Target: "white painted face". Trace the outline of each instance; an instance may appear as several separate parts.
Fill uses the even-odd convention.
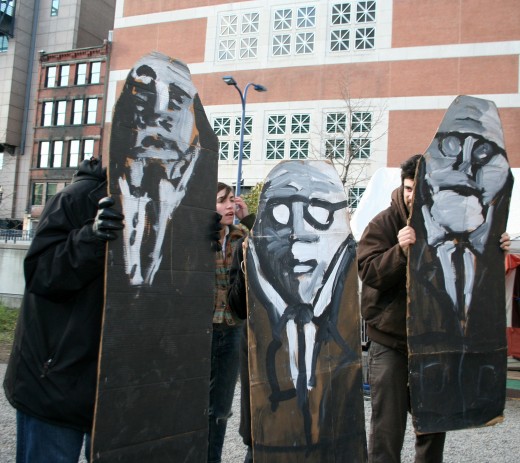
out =
[[[426,180],[430,185],[433,203],[431,213],[434,220],[445,228],[457,233],[466,232],[471,232],[480,226],[485,220],[485,209],[503,186],[507,178],[508,166],[507,160],[496,146],[477,135],[469,134],[448,134],[437,136],[438,142],[438,149],[429,150],[430,158],[426,168],[427,172]]]
[[[294,300],[296,295],[298,302],[311,303],[326,279],[326,273],[336,254],[350,233],[344,190],[334,169],[331,165],[321,162],[287,162],[279,165],[272,171],[268,179],[261,198],[258,217],[255,227],[255,237],[266,237],[255,245],[265,274],[273,281],[273,286],[288,300]]]
[[[136,106],[139,117],[137,139],[136,145],[140,147],[138,156],[174,160],[182,159],[192,142],[195,123],[193,109],[193,102],[196,92],[190,77],[188,69],[181,63],[177,61],[168,61],[162,58],[147,57],[143,63],[138,62],[131,73],[135,83],[135,92]]]
[[[429,185],[433,202],[431,209],[432,218],[446,229],[458,233],[473,231],[485,222],[487,208],[506,182],[509,166],[503,150],[503,138],[497,111],[488,101],[469,97],[459,97],[450,107],[439,128],[435,143],[429,148],[426,169],[426,181]]]

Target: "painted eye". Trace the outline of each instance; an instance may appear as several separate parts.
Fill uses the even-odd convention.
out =
[[[441,145],[441,150],[444,155],[450,157],[455,157],[461,152],[462,148],[460,140],[454,136],[447,136],[442,140]]]
[[[480,161],[484,161],[495,154],[494,151],[493,146],[489,143],[484,142],[476,147],[475,148],[472,153],[472,158],[473,156],[474,160]]]
[[[330,214],[329,210],[323,207],[310,205],[308,207],[308,212],[309,214],[315,222],[324,225],[328,224],[329,220],[329,216]]]
[[[290,217],[290,210],[288,206],[284,204],[278,204],[272,208],[272,213],[274,220],[280,224],[287,225],[289,221]]]

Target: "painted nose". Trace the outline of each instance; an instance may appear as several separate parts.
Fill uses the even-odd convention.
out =
[[[319,238],[317,233],[313,233],[310,227],[306,222],[304,218],[304,207],[302,202],[294,202],[292,205],[292,231],[291,240],[293,241],[316,242]]]
[[[456,166],[456,170],[464,173],[468,175],[472,175],[472,156],[474,145],[476,140],[472,137],[468,136],[465,140],[463,145],[461,158]]]

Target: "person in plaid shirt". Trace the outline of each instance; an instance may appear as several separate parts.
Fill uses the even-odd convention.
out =
[[[249,215],[247,206],[243,199],[235,196],[231,187],[219,182],[217,187],[216,210],[221,217],[220,222],[221,228],[216,252],[215,301],[213,321],[210,390],[208,453],[208,463],[220,463],[227,422],[230,415],[235,386],[238,378],[239,356],[239,341],[242,322],[231,310],[227,302],[227,294],[229,286],[229,272],[234,251],[241,238],[245,236],[255,220],[254,214]],[[240,224],[234,225],[235,215],[240,220]]]

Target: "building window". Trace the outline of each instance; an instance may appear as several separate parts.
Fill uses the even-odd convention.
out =
[[[266,159],[271,160],[280,160],[284,158],[285,141],[281,140],[267,140],[266,155]]]
[[[63,148],[63,141],[54,141],[52,145],[53,148],[52,153],[50,165],[53,168],[59,168],[62,166]]]
[[[48,141],[40,142],[39,152],[38,167],[41,168],[61,168],[62,166],[63,150],[64,142],[60,140],[52,142]]]
[[[51,0],[51,9],[50,16],[58,16],[59,8],[59,0]]]
[[[85,139],[83,143],[83,159],[89,159],[93,157],[94,155],[94,140],[92,139]]]
[[[367,50],[375,48],[376,1],[363,1],[359,0],[355,1],[336,3],[332,4],[330,12],[329,21],[330,39],[329,48],[331,52],[342,52],[354,50]]]
[[[96,84],[100,83],[101,67],[101,62],[92,62],[91,64],[90,73],[90,77],[89,82],[92,84]]]
[[[371,152],[371,140],[368,138],[352,138],[351,145],[350,149],[352,154],[355,159],[369,159]]]
[[[286,130],[286,123],[287,115],[273,115],[268,118],[268,135],[277,134],[284,134]]]
[[[53,116],[54,102],[50,101],[52,102],[43,102],[42,121],[42,126],[52,126]]]
[[[213,120],[213,129],[215,133],[219,138],[219,160],[229,160],[230,141],[223,141],[222,138],[229,138],[231,131],[231,117],[218,117]]]
[[[50,142],[46,141],[42,142],[40,142],[40,146],[38,163],[38,167],[41,168],[48,168],[49,166],[50,144]]]
[[[33,185],[32,198],[32,205],[39,206],[39,205],[43,205],[43,200],[44,184],[42,183],[34,183]]]
[[[45,203],[47,203],[57,192],[58,183],[47,183],[46,186]]]
[[[353,187],[348,189],[348,206],[350,209],[354,209],[358,207],[360,201],[366,189],[365,187]]]
[[[66,108],[67,102],[65,101],[58,101],[56,105],[55,125],[57,126],[61,126],[65,125]]]
[[[356,159],[361,160],[370,158],[371,152],[371,141],[370,134],[372,130],[372,112],[360,111],[352,113],[350,122],[345,113],[328,113],[326,116],[326,127],[325,154],[326,158],[343,159]]]
[[[7,1],[3,0],[0,4],[0,13],[7,15],[12,17],[14,14],[15,1],[11,0]]]
[[[358,133],[365,133],[369,132],[372,128],[372,116],[371,112],[352,112],[352,131]]]
[[[257,57],[258,49],[259,20],[260,16],[258,12],[250,12],[241,14],[224,14],[219,17],[218,34],[219,39],[218,46],[218,61],[226,61],[238,59],[248,59]]]
[[[290,141],[290,148],[289,155],[290,159],[307,159],[309,152],[309,140],[303,140],[298,139]]]
[[[71,140],[69,146],[69,150],[68,167],[77,167],[81,161],[85,159],[90,159],[94,154],[95,139],[86,139],[82,141],[80,140]]]
[[[87,70],[87,64],[85,63],[81,63],[77,65],[76,74],[76,82],[75,80],[76,85],[82,85],[86,84]]]
[[[269,115],[267,121],[266,159],[270,160],[295,159],[307,159],[310,153],[310,142],[309,138],[311,121],[310,114],[302,113],[296,114],[283,114]]]
[[[57,67],[55,66],[50,66],[46,68],[46,81],[45,85],[48,89],[49,88],[55,87],[56,83],[56,79]]]
[[[96,122],[98,99],[96,98],[90,98],[92,99],[87,99],[87,107],[86,120],[86,124],[95,124]]]
[[[328,113],[326,120],[326,129],[327,133],[332,133],[336,134],[345,132],[347,127],[346,126],[347,117],[345,113]]]
[[[327,159],[334,158],[334,159],[341,158],[345,157],[346,148],[345,150],[346,144],[345,139],[341,138],[337,139],[327,139],[325,142],[325,155]]]
[[[72,124],[75,125],[81,125],[83,122],[83,111],[84,101],[81,99],[76,99],[78,100],[73,100],[72,119]]]
[[[60,76],[59,85],[60,87],[67,86],[68,86],[70,70],[70,65],[63,65],[61,66],[60,67]]]
[[[241,122],[241,116],[237,117],[215,117],[213,120],[213,129],[219,138],[219,159],[223,161],[226,160],[238,160],[239,153]],[[250,159],[251,155],[251,140],[253,120],[252,116],[246,116],[244,125],[243,159]]]
[[[272,29],[272,38],[271,51],[274,56],[280,56],[310,54],[314,52],[316,25],[316,7],[312,6],[288,8],[274,10]]]
[[[219,139],[219,160],[228,160],[229,158],[230,146],[230,142],[226,141],[220,141]]]
[[[68,167],[77,167],[79,164],[80,144],[80,140],[71,140],[69,144],[69,152]]]
[[[250,159],[251,157],[251,141],[249,140],[243,140],[243,144],[242,151],[243,154],[242,159]],[[235,141],[233,145],[233,160],[236,161],[239,159],[240,148],[240,144],[239,141]]]
[[[0,35],[0,52],[6,52],[8,51],[8,47],[9,39],[7,35]]]

